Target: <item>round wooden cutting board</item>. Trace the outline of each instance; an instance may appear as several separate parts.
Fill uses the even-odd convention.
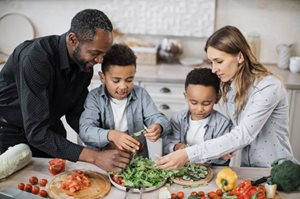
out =
[[[195,186],[207,183],[211,181],[213,177],[213,171],[209,166],[208,169],[208,174],[206,178],[199,180],[195,181],[189,180],[191,181],[183,180],[182,177],[178,177],[173,179],[173,182],[180,185],[187,186]]]
[[[50,198],[55,199],[97,199],[102,198],[108,194],[111,188],[111,184],[108,177],[100,173],[92,171],[84,171],[86,176],[87,176],[91,183],[89,187],[85,189],[75,192],[74,196],[71,196],[67,195],[67,190],[62,189],[61,186],[61,182],[66,179],[68,175],[71,175],[73,171],[69,171],[62,173],[55,176],[54,177],[47,185],[47,190]]]

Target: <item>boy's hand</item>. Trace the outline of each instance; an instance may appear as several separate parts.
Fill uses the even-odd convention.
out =
[[[151,141],[154,142],[159,139],[161,134],[162,129],[160,125],[161,124],[153,124],[151,125],[146,129],[146,133],[143,135]]]
[[[140,146],[140,142],[126,133],[121,131],[115,130],[110,130],[108,134],[108,140],[113,142],[117,147],[119,149],[125,151],[133,152],[134,153],[139,150]]]
[[[180,149],[184,149],[186,146],[186,144],[181,143],[177,143],[176,145],[175,143],[174,150],[175,151]]]

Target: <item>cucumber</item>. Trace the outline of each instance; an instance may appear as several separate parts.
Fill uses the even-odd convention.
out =
[[[189,176],[185,175],[183,175],[182,179],[186,181],[190,181],[191,179]]]
[[[9,147],[7,151],[0,155],[0,179],[6,178],[8,176],[28,165],[32,159],[32,153],[28,145],[22,143],[11,147]]]

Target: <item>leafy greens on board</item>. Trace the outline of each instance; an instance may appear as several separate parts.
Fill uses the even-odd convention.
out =
[[[171,170],[164,170],[158,169],[154,167],[154,163],[151,159],[142,157],[135,154],[132,159],[131,164],[122,171],[115,173],[115,176],[119,177],[120,176],[124,177],[123,178],[123,182],[126,186],[131,187],[138,188],[142,187],[146,188],[153,187],[157,187],[161,185],[161,183],[165,182],[169,177],[171,180],[176,177],[184,176],[186,172],[190,172],[191,168],[195,169],[194,173],[195,171],[196,173],[196,167],[190,165],[194,165],[195,164],[190,164],[183,167],[181,169],[175,170],[169,171]]]

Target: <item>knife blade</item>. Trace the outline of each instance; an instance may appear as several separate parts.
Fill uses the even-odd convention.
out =
[[[11,195],[3,192],[0,192],[0,198],[3,199],[13,199],[15,198]]]
[[[25,191],[22,191],[16,188],[12,187],[8,187],[4,189],[0,192],[0,198],[3,199],[41,199],[43,198],[36,195],[34,195]]]

